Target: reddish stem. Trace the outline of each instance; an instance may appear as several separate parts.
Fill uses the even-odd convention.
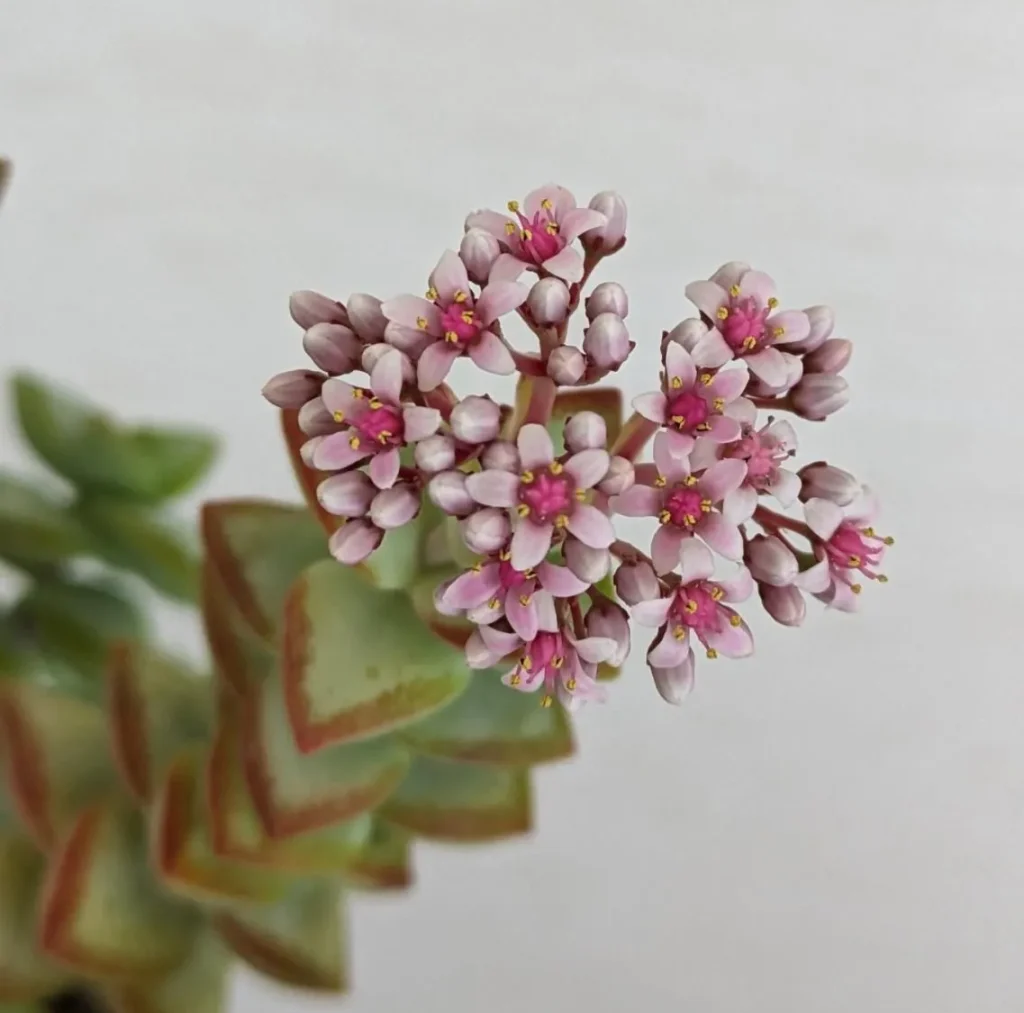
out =
[[[535,423],[546,425],[550,420],[554,405],[557,392],[556,383],[546,376],[540,376],[534,380],[529,401],[526,408],[522,424]]]
[[[453,409],[459,400],[447,384],[443,384],[438,387],[423,394],[426,406],[438,409],[447,422]]]
[[[813,542],[819,540],[807,524],[793,519],[762,506],[758,506],[755,510],[752,519],[765,530],[776,534],[781,530],[789,530],[799,534]]]
[[[633,462],[649,441],[660,428],[658,424],[647,419],[638,413],[634,413],[623,426],[611,449],[611,453]]]

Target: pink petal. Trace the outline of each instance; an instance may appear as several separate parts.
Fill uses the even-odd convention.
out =
[[[707,645],[715,650],[724,657],[735,658],[740,658],[748,656],[753,652],[753,639],[747,623],[741,621],[739,625],[733,626],[729,620],[733,616],[738,615],[731,609],[721,607],[719,611],[727,617],[719,631],[705,634]]]
[[[664,574],[673,571],[679,563],[682,544],[687,537],[681,530],[673,525],[662,525],[657,530],[652,540],[651,547],[652,562],[657,573]]]
[[[781,352],[772,347],[767,347],[756,353],[745,357],[745,361],[753,373],[767,385],[774,388],[780,388],[785,385],[788,374],[788,367],[786,361]]]
[[[844,518],[842,509],[831,501],[819,498],[813,498],[804,505],[805,518],[812,531],[822,539],[827,541],[834,535]]]
[[[769,300],[775,296],[776,286],[773,279],[763,272],[748,269],[741,277],[739,282],[740,298],[753,297],[761,309],[766,308]]]
[[[733,418],[742,424],[755,425],[757,416],[757,408],[749,398],[741,397],[727,404],[725,408],[725,413],[728,417]]]
[[[559,234],[567,243],[571,243],[579,236],[587,231],[607,224],[607,216],[600,212],[589,208],[574,208],[566,213],[560,220]]]
[[[577,489],[584,490],[590,489],[604,478],[608,471],[610,460],[608,452],[602,449],[588,449],[579,452],[568,459],[565,464],[565,471],[569,473],[575,481]]]
[[[777,499],[781,505],[788,507],[795,502],[800,492],[802,483],[799,477],[789,470],[780,468],[769,485],[769,491]]]
[[[672,668],[684,662],[687,656],[691,652],[688,635],[680,639],[676,639],[671,630],[666,629],[660,641],[653,645],[649,651],[647,657],[648,664],[653,667],[664,668]]]
[[[680,705],[693,688],[695,671],[694,655],[692,650],[688,650],[687,655],[681,663],[675,666],[665,667],[650,666],[657,691],[666,702],[675,705]]]
[[[518,591],[510,591],[505,598],[505,614],[512,628],[521,639],[528,642],[534,639],[538,631],[538,612],[531,595],[522,594],[529,600],[524,604]]]
[[[418,385],[422,391],[431,391],[441,384],[446,378],[455,360],[460,355],[448,343],[442,340],[429,345],[420,356],[417,366],[417,379]]]
[[[370,461],[369,470],[370,477],[376,487],[382,490],[390,489],[397,479],[401,463],[398,448],[392,448],[374,456]]]
[[[537,568],[537,576],[542,587],[553,596],[559,598],[573,597],[582,594],[589,588],[589,584],[575,575],[568,567],[557,565],[544,561]]]
[[[368,451],[365,443],[360,443],[358,447],[353,448],[351,444],[354,435],[349,431],[327,435],[314,450],[312,458],[314,468],[321,471],[336,471],[349,467],[368,456]]]
[[[382,303],[381,310],[386,318],[406,327],[422,330],[439,337],[443,335],[442,313],[437,306],[424,298],[412,295],[401,295]],[[419,326],[419,319],[426,320],[426,329]]]
[[[469,281],[465,265],[457,253],[447,249],[442,255],[430,276],[430,285],[438,292],[439,301],[447,305],[453,301],[456,293],[460,291],[469,294]]]
[[[700,311],[712,320],[716,319],[716,312],[728,302],[728,293],[719,285],[712,281],[696,281],[687,285],[685,289],[685,296],[697,306]]]
[[[863,486],[860,494],[846,509],[845,514],[846,518],[857,526],[865,526],[871,524],[876,518],[879,512],[880,506],[877,495],[869,486]]]
[[[544,683],[542,670],[537,669],[529,673],[517,666],[502,676],[501,681],[507,686],[520,692],[532,693],[539,689]]]
[[[500,567],[496,562],[482,567],[479,571],[469,570],[463,573],[450,584],[442,596],[444,602],[449,608],[463,610],[476,607],[492,598],[501,586]]]
[[[804,340],[810,333],[810,320],[805,312],[797,310],[791,310],[778,313],[768,318],[766,322],[768,333],[772,334],[772,341],[779,344]],[[784,332],[780,335],[775,335],[775,331],[781,327]]]
[[[747,465],[744,461],[733,458],[728,458],[715,462],[699,479],[698,488],[702,495],[716,503],[721,502],[725,496],[739,487],[746,477]]]
[[[664,393],[658,392],[652,392],[636,396],[632,403],[633,410],[648,420],[661,425],[665,424],[666,420],[667,399]]]
[[[689,456],[689,465],[694,474],[705,470],[718,460],[721,449],[721,444],[707,437],[699,437],[696,442]]]
[[[689,352],[681,345],[675,342],[670,342],[667,346],[665,352],[665,363],[666,375],[670,389],[685,390],[692,388],[696,380],[696,366]],[[672,380],[679,380],[681,386],[673,388]]]
[[[370,377],[370,385],[373,392],[380,400],[392,405],[397,405],[400,399],[403,380],[403,365],[402,352],[392,349],[383,353],[373,367]]]
[[[593,636],[574,641],[573,645],[578,655],[582,660],[591,664],[598,664],[608,660],[616,652],[617,644],[614,639],[605,637]]]
[[[850,586],[842,582],[833,582],[831,590],[819,596],[822,600],[826,600],[826,604],[829,609],[834,609],[845,612],[856,612],[859,607],[859,596],[853,592]]]
[[[738,602],[747,600],[754,591],[755,583],[750,572],[745,566],[741,566],[735,575],[727,579],[720,580],[716,582],[723,588],[725,601]]]
[[[554,458],[554,451],[551,437],[545,426],[538,423],[530,423],[522,426],[517,439],[517,444],[522,468],[526,470],[540,469],[549,466]]]
[[[714,550],[726,558],[737,561],[741,559],[743,554],[743,542],[740,530],[737,526],[728,522],[721,514],[711,513],[704,516],[698,527],[697,532],[704,541]]]
[[[488,279],[489,283],[503,283],[516,282],[530,266],[508,253],[502,253],[496,259],[491,268]]]
[[[528,519],[522,519],[516,527],[511,543],[511,563],[514,568],[521,571],[537,566],[543,561],[550,550],[553,528],[552,524],[538,524]]]
[[[519,307],[529,295],[529,288],[516,282],[508,281],[497,281],[492,279],[484,289],[476,305],[476,311],[484,327],[488,326],[498,318]]]
[[[740,525],[750,519],[756,508],[758,501],[758,493],[752,486],[744,484],[724,495],[722,514],[730,524]]]
[[[569,516],[567,529],[580,541],[591,548],[598,549],[608,548],[615,541],[615,532],[609,517],[591,504],[578,504]]]
[[[786,420],[780,419],[767,426],[764,435],[775,441],[779,448],[787,451],[797,448],[797,437],[793,426]]]
[[[506,615],[502,595],[498,595],[490,598],[481,604],[465,611],[465,618],[474,624],[482,626],[493,624]]]
[[[560,625],[553,596],[548,591],[538,591],[534,596],[534,601],[538,614],[538,624],[539,630],[550,632],[558,632]]]
[[[544,262],[541,266],[549,273],[570,283],[578,283],[583,279],[584,267],[582,257],[573,247],[567,246],[558,253]]]
[[[824,592],[828,587],[831,580],[830,569],[827,558],[823,558],[806,570],[800,572],[793,582],[798,587],[810,593],[818,594]]]
[[[709,429],[707,434],[710,439],[717,443],[731,443],[739,439],[742,433],[740,424],[737,420],[724,415],[713,415],[708,420]]]
[[[549,213],[557,220],[561,220],[561,216],[576,207],[577,202],[571,192],[565,188],[556,184],[549,183],[530,191],[524,199],[523,204],[523,212],[527,218],[532,218],[544,209],[543,205],[546,200],[552,205]]]
[[[713,555],[705,545],[696,539],[689,538],[682,545],[679,551],[679,564],[680,581],[683,586],[696,581],[708,580],[714,572],[715,564]]]
[[[499,375],[508,375],[515,372],[515,363],[511,354],[499,337],[490,331],[485,330],[480,334],[475,342],[469,347],[468,354],[471,360],[484,371]]]
[[[503,244],[507,244],[508,239],[507,224],[513,223],[510,217],[492,210],[480,210],[470,214],[465,221],[465,229],[480,228],[491,234]]]
[[[485,506],[505,508],[510,507],[516,502],[520,485],[519,475],[497,469],[486,469],[480,472],[468,475],[465,482],[466,488],[475,501]],[[520,570],[526,567],[515,567]]]
[[[695,364],[699,367],[718,368],[733,359],[734,354],[732,349],[725,340],[722,334],[716,329],[712,328],[699,339],[691,351]]]
[[[522,641],[516,634],[495,629],[489,626],[485,626],[480,629],[481,640],[498,661],[517,649],[522,645]]]
[[[656,516],[661,510],[663,496],[660,490],[647,486],[635,485],[623,494],[613,497],[610,502],[610,506],[613,512],[623,516],[640,517]]]
[[[631,608],[630,613],[633,620],[640,625],[647,627],[658,628],[666,624],[673,601],[673,596],[639,602]]]
[[[340,411],[347,420],[358,399],[354,395],[354,387],[341,379],[335,378],[330,378],[323,383],[321,390],[321,397],[325,407],[331,416]]]
[[[727,368],[718,373],[707,388],[706,387],[708,399],[721,398],[727,403],[733,401],[742,394],[749,382],[749,374],[747,368]]]
[[[661,476],[671,482],[682,481],[692,472],[688,456],[694,445],[694,438],[670,429],[659,431],[654,440],[653,454],[658,472]]]
[[[437,409],[411,405],[407,405],[402,409],[404,437],[406,443],[419,442],[436,433],[440,425],[441,419],[440,413]]]

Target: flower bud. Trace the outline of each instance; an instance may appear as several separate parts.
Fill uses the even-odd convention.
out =
[[[412,487],[406,484],[399,484],[388,489],[378,492],[374,498],[370,507],[370,519],[378,527],[384,530],[394,529],[405,525],[417,515],[420,509],[420,497]]]
[[[361,519],[346,522],[331,536],[328,543],[329,551],[338,561],[347,565],[356,565],[367,559],[380,544],[384,533],[368,521]]]
[[[297,417],[298,426],[303,433],[310,436],[325,435],[338,431],[342,427],[335,420],[320,396],[305,403],[299,411]]]
[[[840,468],[823,463],[815,463],[806,466],[797,473],[803,482],[799,498],[805,502],[815,498],[826,499],[842,507],[850,505],[861,493],[861,485],[854,475]]]
[[[289,311],[293,320],[305,331],[320,323],[329,323],[347,325],[349,322],[345,307],[340,303],[314,291],[304,290],[293,293],[289,300]]]
[[[585,247],[592,249],[600,249],[606,252],[614,251],[622,242],[625,236],[627,221],[627,207],[621,195],[614,191],[608,190],[597,194],[589,201],[589,208],[604,214],[607,220],[605,224],[589,230],[583,234],[582,241]]]
[[[449,616],[457,616],[461,614],[461,609],[453,608],[445,602],[444,597],[448,589],[454,581],[454,578],[449,580],[443,581],[435,587],[433,594],[433,604],[435,609],[439,614]]]
[[[295,369],[276,374],[263,387],[262,394],[271,404],[283,409],[299,409],[311,399],[318,397],[323,382],[327,377],[322,373],[304,369]]]
[[[680,664],[672,668],[662,668],[650,666],[656,689],[663,700],[670,704],[677,705],[681,704],[692,690],[694,682],[694,665],[692,656]]]
[[[570,300],[570,293],[564,282],[554,277],[548,277],[536,282],[530,290],[527,300],[527,306],[534,322],[540,325],[560,324],[566,319]]]
[[[614,584],[619,598],[627,604],[631,606],[643,601],[653,600],[661,595],[661,586],[652,566],[646,562],[624,563],[618,567],[614,576]]]
[[[633,347],[626,325],[620,317],[613,313],[603,313],[596,316],[584,333],[583,350],[587,357],[597,368],[605,370],[615,370],[625,362]]]
[[[822,420],[842,408],[849,399],[849,386],[842,377],[825,373],[811,373],[804,376],[791,392],[792,404],[799,415],[811,420]]]
[[[746,560],[751,574],[756,581],[775,586],[786,586],[793,583],[799,572],[798,560],[792,551],[776,536],[759,535],[750,540],[747,547]]]
[[[728,291],[733,285],[738,284],[743,275],[751,269],[749,264],[739,261],[732,261],[724,264],[716,270],[709,280],[719,285]]]
[[[507,543],[511,534],[511,525],[506,511],[493,508],[485,508],[474,512],[460,524],[461,531],[465,544],[474,552],[484,555],[500,551]]]
[[[575,538],[569,537],[564,544],[563,551],[566,562],[570,569],[576,576],[590,584],[596,584],[607,574],[611,561],[610,554],[607,549],[598,549],[592,548]]]
[[[448,470],[453,467],[455,460],[455,445],[451,437],[439,433],[431,436],[417,443],[414,451],[415,463],[423,471],[430,474]]]
[[[553,349],[548,359],[547,368],[548,376],[558,384],[562,386],[574,386],[581,380],[586,370],[586,359],[582,352],[573,346],[563,345]]]
[[[383,355],[392,353],[401,356],[403,381],[407,384],[413,382],[415,377],[415,369],[408,355],[385,342],[377,342],[365,346],[362,353],[361,368],[368,374],[372,373],[374,367]]]
[[[334,475],[322,481],[318,486],[316,492],[318,501],[327,512],[337,516],[355,518],[365,516],[377,492],[372,482],[364,472],[358,470]]]
[[[829,339],[804,358],[804,368],[807,373],[837,374],[846,368],[852,355],[853,346],[850,341],[843,339]]]
[[[442,472],[434,476],[427,485],[427,493],[432,502],[445,513],[455,516],[463,516],[473,511],[477,505],[466,489],[466,474],[455,470]]]
[[[474,445],[489,442],[497,437],[500,426],[500,407],[488,397],[476,396],[468,396],[455,405],[451,413],[450,423],[453,434],[461,442]]]
[[[622,607],[612,602],[603,601],[592,606],[585,617],[585,626],[588,636],[609,638],[616,642],[616,650],[608,661],[614,668],[622,665],[629,653],[631,644],[630,637],[629,617]]]
[[[598,490],[608,496],[621,495],[635,484],[635,471],[632,462],[620,456],[613,456],[610,460],[609,468],[604,479],[598,485]]]
[[[469,278],[481,286],[486,283],[492,266],[501,252],[498,240],[490,233],[480,228],[467,229],[460,245],[459,255],[466,267]]]
[[[759,583],[758,588],[761,601],[768,614],[777,622],[785,626],[798,627],[803,623],[806,616],[806,602],[800,590],[794,586],[773,586]]]
[[[695,318],[688,318],[675,326],[667,335],[666,343],[671,342],[679,344],[688,351],[692,351],[698,341],[708,333],[709,329],[702,320]]]
[[[612,313],[623,319],[628,315],[629,302],[627,294],[623,286],[615,282],[603,282],[596,287],[585,302],[585,310],[588,320],[592,321],[601,314],[607,312]]]
[[[481,460],[484,469],[494,469],[515,472],[520,472],[520,461],[516,445],[508,441],[497,440],[489,445],[484,451]]]
[[[604,448],[607,441],[607,427],[604,419],[594,411],[581,411],[572,416],[566,421],[563,432],[565,445],[569,453],[576,453],[582,450]]]
[[[299,451],[300,457],[303,463],[308,467],[314,469],[313,459],[317,449],[324,439],[324,435],[317,435],[306,441],[300,446]]]
[[[321,369],[332,375],[341,375],[358,368],[361,359],[362,345],[351,329],[343,325],[331,323],[317,323],[307,330],[303,338],[303,348],[312,361]]]
[[[833,308],[822,305],[808,307],[805,312],[810,322],[810,331],[807,337],[798,342],[788,343],[786,347],[794,353],[803,354],[809,353],[823,344],[831,335],[834,328],[835,316]]]
[[[351,327],[364,342],[379,341],[383,338],[387,322],[381,310],[381,301],[374,296],[362,293],[357,293],[350,296],[347,305],[347,311]]]
[[[391,346],[409,356],[411,360],[416,361],[422,353],[425,348],[434,342],[434,337],[428,333],[417,329],[403,326],[392,321],[388,321],[384,336],[384,341]]]

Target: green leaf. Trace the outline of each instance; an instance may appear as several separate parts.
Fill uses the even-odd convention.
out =
[[[383,590],[400,590],[408,587],[421,569],[420,550],[422,535],[422,520],[418,517],[413,521],[387,533],[380,546],[369,558],[364,565],[371,577],[375,586]]]
[[[346,879],[355,888],[373,891],[408,888],[412,883],[410,834],[406,831],[376,817],[372,817],[370,835],[358,857],[346,867]]]
[[[14,377],[13,390],[18,420],[25,438],[43,461],[82,489],[152,504],[180,494],[200,480],[214,460],[217,445],[211,436],[194,430],[145,427],[130,429],[121,427],[94,406],[72,394],[30,375],[24,374]]]
[[[374,737],[410,724],[454,700],[467,687],[470,677],[462,653],[435,637],[419,620],[406,594],[377,590],[357,571],[327,559],[310,567],[294,585],[288,597],[282,641],[282,680],[295,739],[302,752],[312,752],[329,745]]]
[[[72,557],[90,553],[91,545],[88,535],[59,500],[36,486],[13,476],[0,473],[0,555],[17,565],[60,562]]]
[[[86,497],[76,505],[75,515],[90,535],[96,554],[114,566],[138,575],[158,591],[172,598],[193,603],[197,598],[199,582],[199,559],[195,546],[178,531],[139,505],[106,497]]]
[[[527,770],[462,763],[426,756],[417,756],[408,776],[380,809],[380,815],[386,820],[421,836],[443,841],[480,841],[493,840],[528,832],[532,825],[532,807],[529,776]]]

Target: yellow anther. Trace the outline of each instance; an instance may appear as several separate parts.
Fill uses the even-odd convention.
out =
[[[551,474],[556,475],[560,475],[564,469],[562,463],[555,461],[550,464],[549,469]]]
[[[565,514],[560,514],[555,519],[555,527],[559,529],[565,529],[568,527],[569,517]]]
[[[353,392],[353,396],[357,399],[363,399],[366,395],[367,392],[361,388],[354,388]]]
[[[720,413],[724,410],[725,404],[724,398],[720,397],[715,397],[712,402],[713,409],[716,413]]]
[[[529,605],[532,599],[530,594],[524,594],[519,596],[519,601],[521,605],[525,606]]]
[[[522,680],[519,674],[515,672],[510,679],[510,685],[514,687],[520,685]]]
[[[516,509],[517,515],[524,518],[530,515],[530,506],[524,503],[520,503]]]
[[[382,402],[378,398],[374,397],[369,400],[368,406],[372,410],[379,410],[382,406]]]
[[[483,566],[479,560],[470,567],[471,572],[479,574],[481,571],[482,573]]]
[[[700,424],[695,427],[697,431],[704,432],[710,431],[711,427],[710,423],[705,422]]]
[[[574,498],[579,502],[586,502],[588,494],[586,490],[580,489],[575,491]]]
[[[664,510],[659,513],[658,518],[660,524],[664,525],[670,523],[672,518],[671,514],[668,510]]]
[[[848,558],[848,566],[851,568],[859,568],[862,563],[861,557],[855,554],[851,554]]]
[[[710,513],[713,505],[712,500],[706,498],[701,500],[700,508],[703,513]]]
[[[700,375],[699,379],[701,384],[705,386],[709,386],[713,381],[713,374],[705,372]]]
[[[528,568],[522,572],[523,578],[529,580],[535,579],[536,573],[532,568]]]
[[[684,523],[687,527],[691,527],[697,525],[697,517],[691,514],[684,515]]]
[[[545,231],[550,235],[554,235],[558,234],[559,228],[557,223],[552,221],[548,223],[545,227]]]
[[[566,689],[570,692],[574,692],[577,686],[577,682],[576,679],[571,677],[566,683]]]
[[[678,427],[682,427],[686,425],[686,420],[685,416],[681,415],[673,415],[670,419],[671,422]]]
[[[773,328],[772,334],[775,338],[779,338],[785,334],[785,328],[781,326],[777,326]]]
[[[548,198],[544,198],[541,202],[541,208],[546,211],[552,210],[553,206],[552,201]]]
[[[711,592],[711,596],[714,601],[720,601],[724,596],[724,589],[720,586],[715,586]]]
[[[523,229],[521,235],[523,239],[528,242],[533,239],[532,231],[528,229]]]
[[[741,626],[742,622],[741,618],[738,614],[734,614],[730,616],[729,622],[733,627],[737,627]]]
[[[886,574],[878,574],[875,579],[880,583],[887,583],[889,579]]]
[[[388,440],[393,436],[392,432],[386,430],[382,430],[377,436],[377,440],[382,444],[386,444]]]
[[[540,706],[543,708],[550,708],[552,705],[552,696],[546,695],[540,700]]]
[[[514,213],[518,213],[520,206],[519,202],[515,200],[511,200],[507,202],[507,208],[510,212]]]
[[[451,343],[456,343],[460,340],[458,334],[454,331],[449,330],[445,333],[444,337],[446,342]]]
[[[718,652],[713,648],[709,648],[706,652],[707,659],[714,660],[718,658]]]
[[[893,545],[895,540],[892,536],[887,536],[882,539],[884,544],[887,546]]]
[[[475,316],[473,311],[466,311],[461,314],[462,321],[466,324],[472,325],[475,321]]]
[[[678,389],[682,387],[682,381],[681,377],[677,376],[672,376],[669,381],[669,386],[673,389]]]
[[[767,305],[769,309],[775,309],[779,304],[778,299],[772,295],[767,301]]]
[[[738,284],[734,284],[730,287],[729,294],[734,298],[739,296],[741,292],[740,286]]]
[[[698,480],[695,475],[690,474],[683,480],[683,484],[687,487],[691,487],[697,484]]]
[[[851,592],[855,594],[860,594],[862,591],[862,586],[858,583],[850,586]]]
[[[697,601],[693,599],[688,599],[684,605],[684,609],[687,613],[692,614],[696,613],[699,607]]]
[[[535,478],[534,472],[530,470],[526,470],[521,473],[520,478],[521,482],[525,484],[529,484],[533,482]]]
[[[462,290],[457,290],[453,297],[453,302],[457,304],[465,303],[468,299],[468,293]]]
[[[419,315],[416,320],[417,329],[426,330],[428,326],[428,322],[426,318]]]
[[[553,657],[550,663],[552,668],[557,670],[562,668],[564,664],[564,657],[559,655]]]
[[[360,448],[360,438],[354,434],[349,440],[349,444],[351,448],[355,450]]]
[[[716,312],[716,317],[720,320],[724,320],[728,318],[729,314],[728,308],[723,306],[719,308]]]
[[[751,335],[743,339],[742,346],[744,349],[749,351],[756,348],[758,342],[756,337]]]
[[[654,487],[661,488],[666,487],[667,483],[667,479],[660,475],[654,480]]]
[[[875,537],[875,532],[873,528],[869,526],[862,529],[863,534],[868,537]]]
[[[488,601],[488,607],[491,609],[497,609],[500,605],[500,600],[497,598],[493,598]]]
[[[336,423],[340,423],[344,422],[345,417],[343,412],[339,410],[332,413],[332,418]]]
[[[432,286],[427,289],[425,294],[425,298],[430,301],[435,301],[439,298],[439,294],[436,288]]]
[[[506,234],[510,235],[514,234],[518,230],[515,224],[511,222],[506,222],[505,228]]]
[[[505,562],[509,561],[511,558],[511,554],[509,550],[502,550],[499,554],[499,560]]]
[[[687,635],[687,631],[684,625],[677,625],[673,628],[672,633],[673,637],[678,641],[685,639]]]
[[[525,656],[521,662],[521,666],[526,672],[532,671],[533,665],[533,661],[529,656]]]

